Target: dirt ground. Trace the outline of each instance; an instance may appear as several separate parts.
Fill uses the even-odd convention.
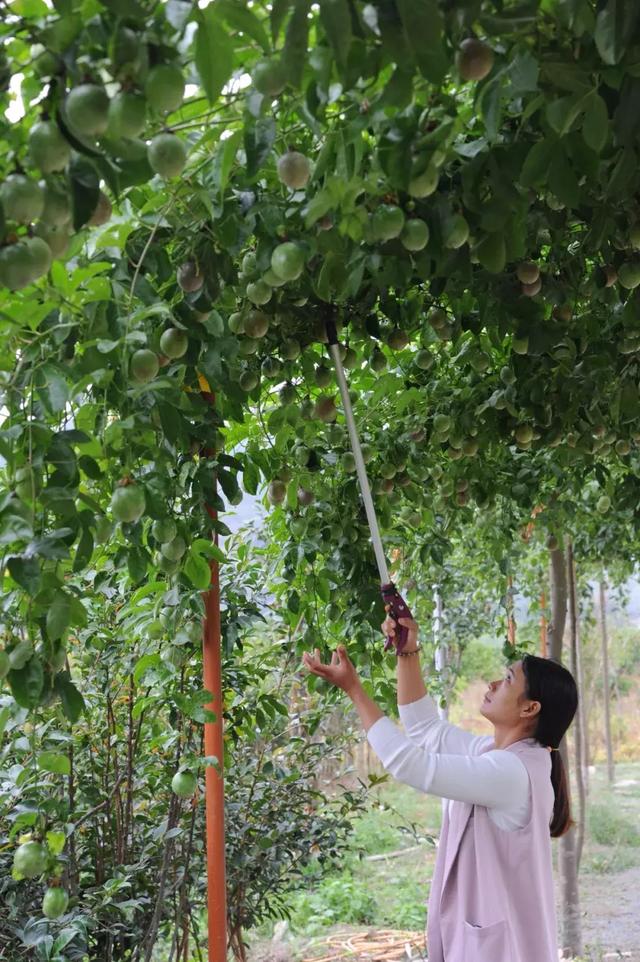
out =
[[[612,959],[619,958],[618,952],[631,953],[624,958],[640,962],[640,865],[609,876],[581,876],[580,887],[581,908],[583,915],[582,927],[585,950],[590,946],[601,949]],[[597,961],[599,956],[594,952],[594,956]]]

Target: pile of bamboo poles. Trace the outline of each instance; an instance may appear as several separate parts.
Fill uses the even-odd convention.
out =
[[[323,944],[329,949],[328,953],[321,956],[310,956],[301,960],[301,962],[331,962],[354,957],[372,962],[405,962],[409,960],[426,959],[424,933],[405,930],[382,929],[353,934],[337,933],[323,940]]]

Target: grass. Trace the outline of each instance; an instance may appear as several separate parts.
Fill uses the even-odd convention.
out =
[[[317,883],[312,883],[291,900],[292,919],[289,925],[294,944],[303,937],[318,936],[338,925],[355,925],[424,931],[428,898],[437,850],[428,836],[438,836],[441,824],[441,801],[393,781],[372,790],[370,809],[357,819],[351,845],[339,871]],[[640,834],[637,829],[640,818],[640,762],[616,765],[616,788],[610,789],[602,765],[591,778],[587,815],[588,829],[581,866],[581,875],[609,875],[640,864]],[[246,934],[251,945],[272,937],[273,922]],[[394,852],[405,848],[408,853],[393,858],[368,860],[366,856]],[[420,829],[417,840],[412,831],[411,822]]]

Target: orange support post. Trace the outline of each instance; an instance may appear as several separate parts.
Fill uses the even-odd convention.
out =
[[[220,764],[220,772],[212,765],[207,765],[205,779],[207,877],[208,938],[208,962],[227,962],[227,922],[223,762],[224,758],[220,610],[219,564],[212,558],[210,564],[211,577],[210,588],[204,593],[205,615],[203,631],[203,681],[205,689],[213,694],[213,700],[205,706],[216,714],[216,720],[205,724],[204,738],[205,756],[216,756]],[[204,378],[200,377],[203,398],[215,407],[215,397]],[[217,519],[217,512],[207,504],[207,512],[213,520]],[[218,534],[214,531],[213,542],[218,545]],[[216,481],[214,475],[212,490],[216,491]],[[208,457],[214,453],[206,448],[205,453]]]

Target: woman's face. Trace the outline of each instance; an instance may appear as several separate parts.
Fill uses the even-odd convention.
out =
[[[530,710],[531,706],[539,705],[540,703],[525,699],[525,678],[522,668],[522,662],[518,661],[506,667],[501,679],[490,682],[488,691],[482,703],[480,710],[481,714],[494,724],[502,726],[516,726],[520,723],[525,723],[537,713]]]

